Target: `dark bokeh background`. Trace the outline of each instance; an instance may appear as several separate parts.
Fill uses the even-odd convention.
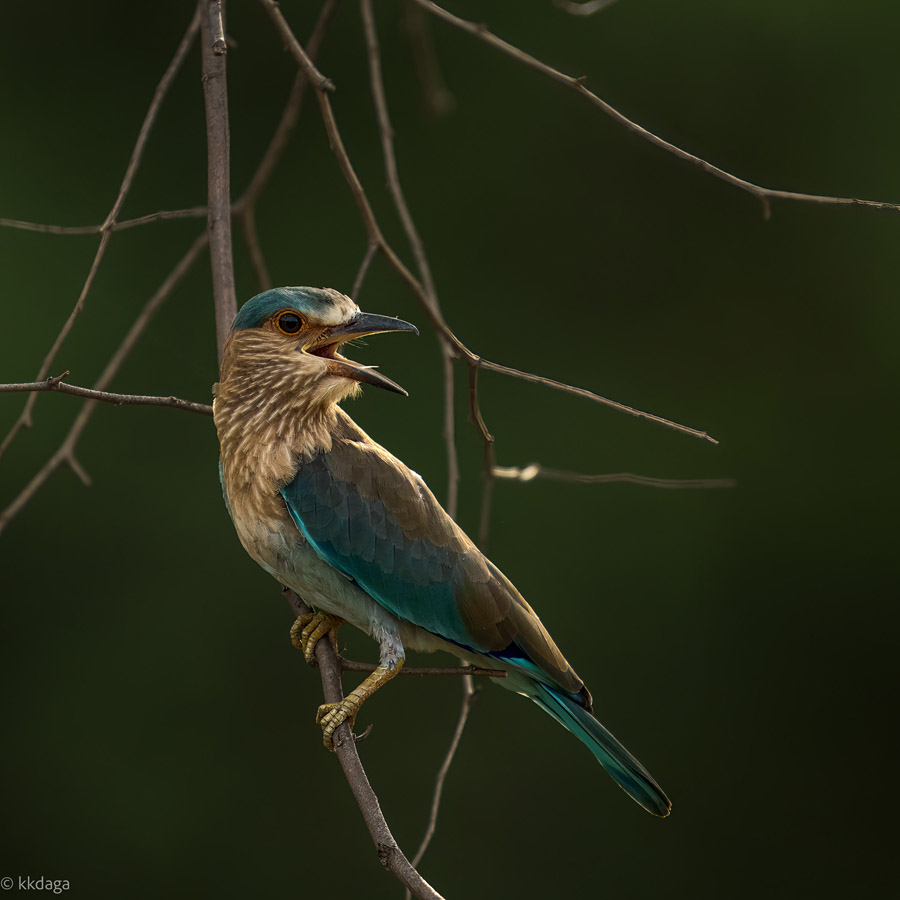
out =
[[[669,821],[653,820],[621,793],[577,742],[527,702],[487,685],[450,776],[439,832],[421,870],[449,898],[577,896],[719,898],[884,896],[894,872],[896,612],[897,215],[879,211],[776,203],[769,223],[754,200],[632,137],[578,97],[438,22],[433,35],[457,109],[438,121],[425,115],[399,3],[377,3],[401,172],[450,321],[471,347],[491,359],[539,372],[712,432],[717,448],[546,389],[485,374],[482,401],[501,463],[672,477],[735,476],[738,489],[687,493],[621,485],[498,484],[489,551],[535,606],[594,694],[599,714],[647,764],[675,801]],[[95,485],[86,490],[68,470],[57,473],[0,539],[2,575],[2,874],[68,878],[80,897],[400,895],[399,886],[381,871],[336,763],[322,751],[313,717],[321,687],[286,639],[291,615],[276,586],[240,549],[220,499],[212,421],[165,409],[100,408],[78,449]],[[451,7],[575,75],[639,122],[725,168],[771,187],[900,201],[896,39],[900,7],[882,0],[762,2],[623,0],[592,20],[569,17],[550,4],[455,1]],[[0,39],[0,215],[63,224],[99,223],[109,209],[150,95],[186,24],[190,5],[171,1],[139,6],[109,2],[10,5]],[[313,103],[259,209],[261,236],[276,282],[350,288],[366,241]],[[454,680],[400,680],[366,707],[360,723],[376,725],[361,754],[399,842],[412,852],[423,829],[433,778],[456,720],[460,686]],[[411,389],[408,400],[370,390],[351,410],[364,427],[444,493],[439,361],[415,299],[379,261],[359,298],[364,308],[413,320],[427,332],[418,341],[384,336],[359,353]],[[76,298],[98,240],[0,231],[0,382],[30,379]],[[202,225],[177,221],[115,235],[84,313],[54,368],[90,385],[138,310]],[[212,305],[205,259],[164,308],[115,382],[115,389],[207,399],[216,374]],[[261,9],[244,0],[231,3],[229,68],[235,195],[245,186],[276,122],[295,70]],[[166,104],[124,215],[205,202],[205,136],[196,49]],[[386,196],[356,4],[345,4],[320,64],[339,86],[333,103],[352,157],[396,248],[409,257]],[[48,395],[0,468],[0,502],[7,503],[54,449],[79,408],[75,399]],[[457,412],[464,472],[461,523],[475,530],[480,496],[480,443],[466,420],[463,371]],[[283,4],[300,36],[308,35],[317,4]],[[257,289],[242,247],[236,270],[242,299]],[[4,434],[24,398],[4,394],[0,407]],[[374,645],[344,629],[351,654],[373,659]]]

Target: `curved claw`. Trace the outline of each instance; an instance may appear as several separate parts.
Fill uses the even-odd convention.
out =
[[[336,703],[327,703],[320,705],[317,712],[316,721],[322,727],[324,747],[331,751],[335,750],[333,736],[336,729],[345,721],[349,721],[352,729],[357,714],[363,703],[382,686],[398,674],[404,663],[403,658],[387,663],[382,663],[355,689],[344,699]]]
[[[333,646],[337,649],[337,630],[341,625],[345,624],[345,620],[324,612],[314,612],[299,616],[292,625],[290,633],[292,643],[295,648],[302,651],[306,662],[310,665],[315,665],[315,647],[319,640],[326,635],[330,637]]]
[[[319,706],[316,717],[317,724],[321,725],[323,734],[323,745],[331,752],[335,751],[333,735],[335,731],[343,722],[348,721],[352,730],[360,703],[352,699],[352,695],[337,703],[325,703]]]

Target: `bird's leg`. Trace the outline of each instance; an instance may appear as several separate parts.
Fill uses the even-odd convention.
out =
[[[396,676],[404,665],[405,655],[403,646],[396,635],[385,631],[380,637],[380,662],[378,667],[356,688],[340,702],[323,704],[318,708],[316,722],[322,726],[324,747],[334,753],[333,733],[345,721],[349,721],[352,729],[357,713],[364,702],[385,684]]]
[[[341,701],[336,703],[326,703],[319,706],[316,718],[317,723],[322,727],[324,747],[334,752],[333,735],[338,726],[348,719],[352,728],[357,713],[365,700],[398,674],[405,660],[401,659],[391,664],[382,663],[355,689]]]
[[[314,664],[315,647],[319,640],[327,634],[330,638],[333,646],[337,652],[337,628],[346,623],[342,618],[323,612],[313,612],[298,616],[292,627],[290,633],[292,643],[295,648],[302,651],[309,666]]]

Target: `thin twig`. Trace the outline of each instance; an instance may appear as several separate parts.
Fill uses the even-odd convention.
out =
[[[208,209],[204,206],[196,206],[190,208],[160,211],[131,219],[119,221],[109,226],[104,224],[84,226],[63,226],[4,218],[0,218],[0,226],[19,230],[56,235],[86,235],[101,234],[105,231],[118,232],[142,225],[163,221],[179,220],[205,217]]]
[[[495,35],[484,25],[459,18],[430,0],[411,0],[439,18],[464,31],[526,66],[577,92],[615,121],[632,133],[682,160],[698,167],[707,173],[758,198],[763,204],[764,213],[768,219],[769,200],[780,199],[822,204],[863,206],[883,210],[900,211],[900,204],[769,189],[740,178],[678,147],[646,129],[631,120],[584,86],[583,79],[566,75]]]
[[[335,751],[374,844],[381,864],[403,883],[415,897],[425,900],[444,900],[441,896],[418,872],[405,856],[391,833],[361,762],[349,724],[345,721],[335,732]],[[316,644],[315,653],[320,671],[325,702],[336,703],[343,699],[340,664],[330,641],[321,640]],[[290,588],[283,591],[295,615],[310,613],[309,608]]]
[[[251,204],[243,209],[239,218],[241,224],[251,263],[257,279],[258,290],[262,292],[274,286],[266,263],[258,233],[255,214],[256,209],[255,205]]]
[[[120,212],[132,184],[144,152],[149,135],[163,101],[193,41],[199,26],[199,12],[195,10],[187,29],[181,39],[173,57],[158,84],[142,124],[128,163],[115,201],[101,228],[101,239],[87,276],[74,306],[42,363],[34,381],[40,381],[46,378],[60,348],[70,332],[77,317],[81,313],[110,240]],[[22,412],[0,445],[0,457],[22,429],[32,425],[32,412],[38,393],[31,393]]]
[[[379,245],[377,241],[370,241],[368,245],[353,285],[350,296],[357,303],[359,295],[375,254],[379,249]]]
[[[530,373],[504,366],[482,359],[479,366],[485,370],[506,375],[535,384],[540,384],[596,402],[632,416],[649,421],[684,434],[701,439],[715,445],[720,443],[706,432],[688,427],[609,399],[590,391]]]
[[[320,93],[335,90],[333,82],[319,71],[294,34],[283,15],[276,0],[261,0],[280,33],[288,49],[294,57],[306,77]]]
[[[553,0],[554,5],[566,12],[574,16],[588,17],[592,16],[613,4],[617,0],[584,0],[584,2],[575,2],[575,0]]]
[[[188,272],[207,244],[208,237],[206,231],[197,237],[190,248],[170,272],[157,290],[146,303],[94,385],[93,390],[104,391],[118,371],[120,367],[155,314]],[[96,401],[88,401],[83,406],[60,446],[50,458],[19,494],[0,515],[0,533],[61,464],[69,464],[85,482],[86,476],[75,458],[75,449],[83,431],[97,407]]]
[[[628,483],[667,489],[718,489],[733,488],[737,484],[736,480],[727,478],[715,479],[668,479],[636,475],[631,473],[621,473],[588,475],[547,468],[535,463],[522,467],[506,467],[494,466],[493,471],[494,478],[527,482],[540,478],[561,482],[586,484],[599,483],[605,484],[614,483]]]
[[[460,711],[451,741],[443,761],[437,773],[427,825],[421,842],[412,861],[414,868],[419,865],[435,833],[445,783],[462,738],[472,706],[477,696],[472,683],[471,675],[468,675],[463,684],[463,696]],[[464,671],[472,667],[460,666],[456,671]],[[405,900],[409,900],[410,894],[408,888],[404,895]]]
[[[483,452],[483,461],[482,472],[483,482],[481,508],[479,522],[478,545],[483,552],[487,545],[493,496],[495,457],[495,439],[486,426],[480,407],[480,398],[478,386],[478,373],[483,361],[479,360],[479,363],[469,368],[469,419],[475,424],[482,438]]]
[[[428,19],[421,8],[406,0],[405,8],[406,14],[406,26],[412,48],[414,61],[427,110],[433,116],[445,115],[453,110],[456,104],[453,95],[447,87],[438,60]]]
[[[377,32],[371,0],[359,0],[366,41],[372,90],[384,158],[387,185],[411,248],[428,303],[440,315],[440,306],[434,281],[423,243],[411,213],[400,182],[394,146],[394,130],[390,120],[382,73]],[[459,486],[459,467],[455,436],[454,405],[454,387],[452,365],[453,352],[447,339],[439,333],[438,337],[443,361],[444,389],[444,437],[448,476],[446,508],[451,518],[456,518]]]
[[[472,665],[464,665],[462,666],[434,667],[411,667],[405,666],[399,671],[400,676],[408,675],[421,677],[426,676],[461,676],[499,678],[509,677],[507,671],[485,668]],[[339,655],[339,663],[344,671],[372,672],[378,669],[376,665],[349,660]]]
[[[52,377],[40,382],[0,384],[0,392],[33,392],[53,391],[108,403],[119,406],[126,405],[134,405],[168,407],[212,416],[212,406],[185,400],[172,396],[167,397],[114,393],[91,389],[69,384],[61,380],[69,373],[58,376]]]
[[[201,52],[206,119],[208,158],[208,224],[217,342],[220,365],[225,341],[237,312],[232,252],[230,182],[230,137],[229,133],[225,46],[223,34],[221,0],[198,0],[198,10],[206,13],[201,15]]]
[[[304,72],[298,69],[282,115],[264,154],[251,180],[241,196],[233,205],[233,213],[240,221],[260,291],[265,290],[272,286],[272,282],[258,236],[255,219],[256,204],[264,188],[268,183],[287,146],[290,137],[297,125],[308,81]],[[309,58],[314,62],[339,6],[339,0],[326,0],[321,10],[309,41]]]

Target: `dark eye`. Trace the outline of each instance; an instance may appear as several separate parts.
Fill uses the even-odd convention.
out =
[[[294,313],[284,313],[278,317],[277,322],[278,327],[283,333],[291,335],[298,333],[303,326],[303,321],[301,317]]]

